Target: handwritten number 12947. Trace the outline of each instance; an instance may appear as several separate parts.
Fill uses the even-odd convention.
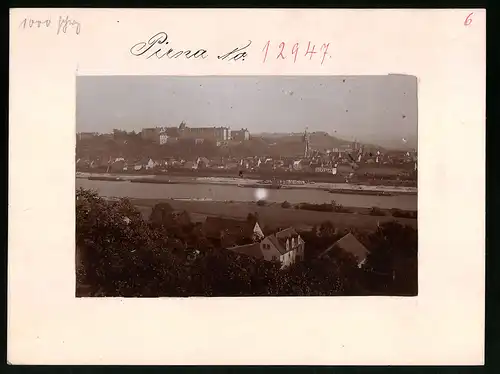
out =
[[[270,58],[281,60],[292,59],[295,64],[298,58],[303,59],[313,60],[313,58],[320,61],[322,66],[326,57],[332,58],[328,54],[330,43],[323,43],[320,48],[316,49],[316,45],[310,42],[306,45],[302,45],[298,43],[293,44],[291,47],[287,46],[285,42],[282,42],[277,45],[272,45],[270,41],[267,41],[262,50],[264,54],[263,59],[263,64]]]

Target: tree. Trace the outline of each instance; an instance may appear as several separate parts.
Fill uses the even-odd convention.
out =
[[[403,225],[395,221],[390,221],[380,225],[376,231],[369,237],[370,243],[370,253],[367,260],[367,266],[371,271],[373,275],[372,280],[380,289],[389,292],[395,292],[399,294],[408,294],[413,295],[418,292],[418,279],[417,264],[418,260],[417,255],[418,239],[416,230],[409,226]]]
[[[379,207],[375,207],[375,206],[371,208],[369,214],[373,216],[385,216],[384,210],[383,212]]]
[[[287,209],[291,207],[291,205],[288,201],[284,201],[281,205],[281,207]]]
[[[322,237],[326,238],[329,237],[333,237],[335,234],[335,227],[334,227],[332,222],[330,221],[325,221],[321,223],[319,229],[319,236]]]
[[[166,271],[176,271],[175,266],[168,269],[159,266],[159,260],[168,258],[171,252],[164,250],[171,246],[170,239],[151,229],[143,220],[139,212],[126,200],[122,200],[111,203],[97,196],[96,192],[79,190],[76,195],[76,241],[85,270],[85,274],[81,282],[91,286],[91,294],[96,295],[116,296],[120,295],[127,296],[156,294],[159,290],[160,274],[166,275]]]
[[[246,220],[251,224],[254,224],[259,222],[259,217],[258,212],[253,212],[255,213],[248,213]]]
[[[152,223],[161,226],[167,226],[171,224],[172,220],[173,209],[169,203],[163,202],[161,203],[157,203],[152,209],[149,220]]]

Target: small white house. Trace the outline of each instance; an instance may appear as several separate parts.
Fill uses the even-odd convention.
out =
[[[303,165],[302,166],[302,161],[300,160],[298,160],[293,162],[293,169],[296,170],[301,170]]]
[[[156,165],[156,163],[150,158],[146,164],[145,167],[146,171],[147,170],[154,168]]]
[[[169,138],[169,137],[166,132],[162,132],[161,134],[160,132],[160,145],[163,145],[167,143]]]
[[[337,169],[334,167],[316,167],[315,170],[315,172],[320,173],[327,173],[335,175],[337,173]]]

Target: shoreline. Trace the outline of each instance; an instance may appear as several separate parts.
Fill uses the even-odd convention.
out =
[[[148,183],[155,184],[189,184],[233,186],[243,188],[265,188],[272,189],[277,187],[272,185],[270,181],[260,181],[253,179],[221,177],[196,177],[157,175],[133,175],[106,173],[90,173],[76,172],[76,178],[114,182]],[[286,180],[278,187],[281,189],[304,189],[321,190],[333,193],[360,194],[365,195],[417,195],[418,192],[416,187],[389,186],[383,185],[366,185],[342,183],[309,182],[294,180]]]

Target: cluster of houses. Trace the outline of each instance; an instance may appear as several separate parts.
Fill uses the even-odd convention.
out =
[[[242,220],[233,218],[213,217],[207,217],[198,227],[205,236],[216,243],[222,248],[238,254],[272,262],[279,262],[282,270],[294,264],[305,260],[305,242],[298,232],[292,226],[264,236],[259,220]],[[323,259],[332,256],[336,256],[339,251],[352,255],[359,268],[363,267],[370,252],[352,233],[348,233],[318,255],[317,259]],[[185,211],[166,211],[160,209],[157,213],[162,221],[185,225],[191,223],[191,216]],[[124,215],[123,219],[126,224],[132,221]],[[80,262],[79,248],[77,248],[77,263]],[[186,249],[179,243],[178,249]]]
[[[86,158],[77,158],[76,163],[77,170],[92,169],[99,169],[108,172],[129,172],[150,170],[151,171],[166,171],[170,169],[180,169],[195,170],[204,169],[221,170],[258,171],[324,173],[329,174],[351,176],[355,174],[392,175],[409,175],[416,170],[416,157],[408,152],[397,158],[380,154],[375,156],[367,154],[359,154],[354,161],[351,153],[330,153],[320,155],[318,154],[308,158],[273,158],[267,157],[225,158],[209,159],[205,157],[198,157],[190,159],[171,158],[154,159],[150,157],[146,157],[139,159],[125,159],[121,157],[97,158],[93,160]]]
[[[78,158],[76,161],[76,166],[78,170],[89,169],[106,169],[106,172],[127,172],[153,170],[165,170],[168,168],[181,168],[188,169],[207,168],[211,161],[204,157],[199,157],[194,160],[187,160],[171,158],[166,160],[153,160],[152,158],[146,157],[141,159],[127,160],[121,157],[115,158],[107,158],[109,159],[99,158],[92,160],[85,158]]]
[[[126,159],[119,157],[103,157],[92,160],[88,159],[77,159],[77,169],[87,169],[106,168],[108,172],[127,171],[135,171],[157,169],[165,171],[169,168],[198,169],[223,169],[232,170],[236,169],[252,171],[263,170],[286,171],[297,171],[313,173],[322,173],[345,176],[362,175],[378,176],[382,175],[389,176],[408,176],[417,170],[417,154],[413,151],[390,151],[365,147],[356,142],[352,144],[348,144],[322,152],[311,150],[308,145],[303,157],[267,157],[257,156],[241,158],[219,158],[193,157],[189,159],[170,158],[154,159],[150,157],[145,157],[141,159]],[[233,140],[242,141],[250,139],[250,135],[247,129],[233,131],[228,127],[188,127],[184,122],[178,127],[165,127],[143,128],[140,134],[140,138],[153,143],[164,144],[188,139],[196,144],[202,143],[206,140],[216,141],[219,146]],[[127,132],[115,130],[113,134],[106,134],[116,140],[121,138]],[[104,134],[87,133],[78,133],[79,139],[85,139]]]
[[[269,235],[265,236],[258,222],[249,220],[241,220],[218,217],[207,217],[202,226],[203,233],[207,238],[215,241],[222,247],[237,253],[269,261],[279,261],[283,268],[300,261],[304,260],[304,249],[305,245],[304,241],[296,231],[292,228],[288,228]]]
[[[214,217],[208,217],[201,225],[201,230],[205,236],[227,250],[240,254],[268,261],[279,262],[282,269],[298,262],[304,261],[305,251],[305,242],[292,226],[265,236],[258,220],[241,220],[232,218]],[[353,234],[349,233],[326,249],[318,257],[324,258],[330,255],[334,249],[339,249],[352,255],[360,268],[365,264],[369,252],[364,245],[359,242]],[[173,213],[180,219],[183,217],[183,213]]]
[[[207,237],[221,240],[222,248],[241,254],[268,261],[278,261],[283,269],[295,263],[304,261],[305,251],[305,242],[293,227],[289,227],[266,236],[265,237],[258,222],[248,221],[215,217],[208,217],[204,223],[203,228]],[[352,255],[357,263],[358,267],[362,267],[366,262],[369,252],[367,248],[350,232],[321,252],[318,258],[325,258],[335,253],[336,249]],[[252,243],[240,245],[231,245],[236,241],[243,238],[252,240]]]

